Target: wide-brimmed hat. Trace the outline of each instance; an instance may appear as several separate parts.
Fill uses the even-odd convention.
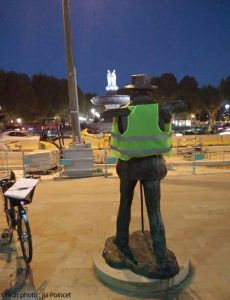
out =
[[[131,75],[131,84],[129,84],[123,87],[123,89],[139,89],[152,90],[157,88],[157,86],[151,85],[151,78],[146,74],[133,74],[135,75]]]

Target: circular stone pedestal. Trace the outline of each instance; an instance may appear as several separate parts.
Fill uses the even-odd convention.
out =
[[[129,270],[125,269],[116,269],[109,266],[105,261],[101,254],[94,258],[94,267],[97,277],[106,285],[118,293],[130,296],[139,297],[152,297],[156,293],[162,292],[177,286],[185,280],[189,273],[190,269],[190,264],[188,261],[184,266],[180,267],[179,273],[172,277],[167,279],[150,279],[146,277],[137,274]]]

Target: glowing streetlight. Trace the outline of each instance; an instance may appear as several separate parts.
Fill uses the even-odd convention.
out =
[[[96,111],[93,107],[91,110],[92,115],[94,115]]]
[[[22,124],[22,119],[21,118],[17,118],[16,121],[18,124]]]

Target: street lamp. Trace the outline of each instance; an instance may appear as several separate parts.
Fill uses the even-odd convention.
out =
[[[72,46],[72,41],[70,27],[70,19],[69,0],[62,0],[62,1],[64,28],[65,41],[66,55],[68,74],[68,81],[69,101],[71,121],[72,133],[72,143],[69,147],[69,149],[63,149],[62,154],[62,161],[64,168],[64,175],[72,178],[79,177],[92,176],[93,172],[93,154],[91,146],[89,143],[82,143],[81,137],[79,115],[78,95],[77,90],[76,70],[74,66]]]
[[[22,119],[21,118],[17,118],[16,121],[20,126],[22,123]]]
[[[73,54],[72,47],[72,40],[70,28],[70,19],[69,0],[62,0],[63,15],[64,27],[65,42],[66,54],[67,63],[68,77],[68,84],[69,100],[70,112],[72,132],[72,137],[73,143],[82,143],[81,136],[79,116],[79,111],[78,96],[77,87],[76,70],[74,66]]]

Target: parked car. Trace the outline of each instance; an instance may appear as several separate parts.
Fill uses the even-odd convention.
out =
[[[173,136],[178,136],[176,137],[183,136],[183,135],[181,132],[177,131],[172,131]]]
[[[18,124],[8,124],[10,125],[6,125],[4,128],[5,131],[16,130],[18,131],[22,129]]]
[[[217,128],[217,134],[223,135],[230,134],[230,123],[225,123],[223,124]]]
[[[36,135],[31,135],[29,132],[17,130],[9,130],[11,131],[6,131],[0,134],[0,142],[1,144],[5,144],[10,150],[33,149],[31,150],[40,148],[39,147],[39,141],[40,137]]]
[[[10,130],[3,132],[0,136],[0,141],[13,141],[17,140],[34,139],[39,140],[39,136],[35,135],[33,135],[30,133],[26,131],[16,130]]]
[[[183,126],[185,127],[176,127],[173,129],[176,134],[174,135],[178,135],[179,133],[183,135],[198,135],[207,134],[207,130],[203,127],[187,127]]]

